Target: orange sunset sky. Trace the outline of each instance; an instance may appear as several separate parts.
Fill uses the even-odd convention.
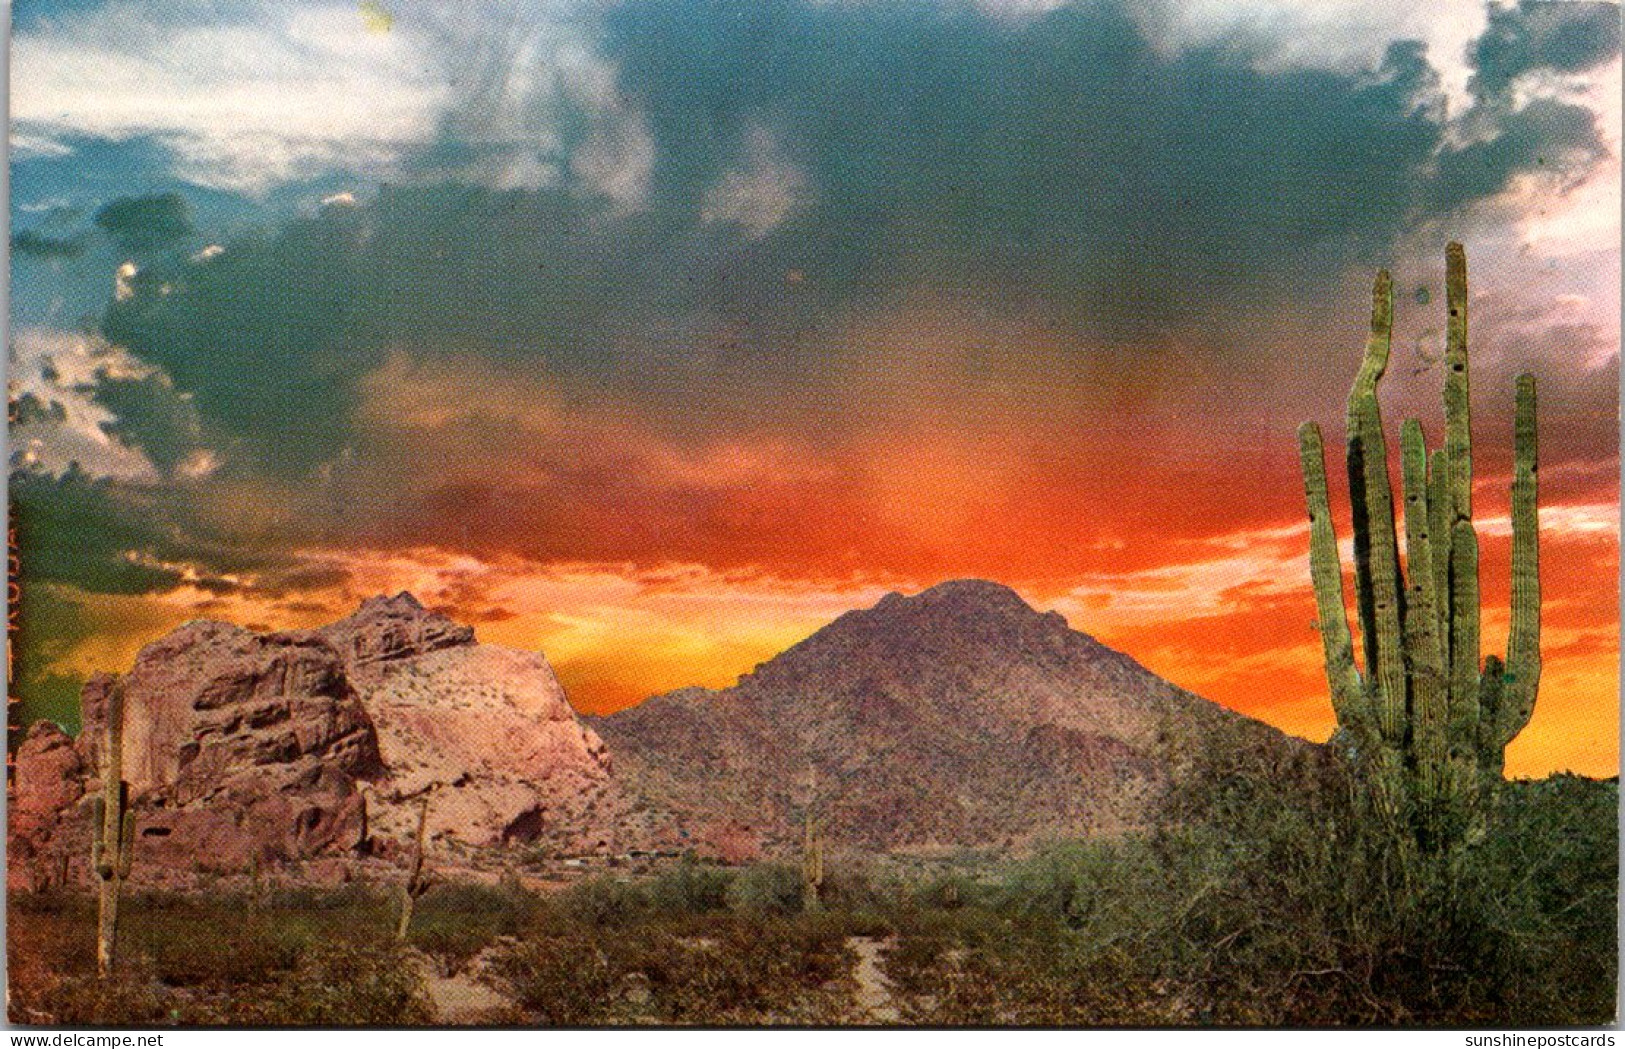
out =
[[[1595,4],[1233,4],[768,2],[744,6],[650,3],[509,4],[488,18],[403,3],[386,29],[339,5],[250,3],[228,16],[159,4],[139,21],[120,3],[18,5],[13,90],[12,491],[25,565],[15,685],[26,714],[75,721],[74,695],[87,674],[127,667],[140,646],[193,617],[274,629],[330,622],[371,594],[406,589],[497,643],[546,652],[579,709],[604,713],[686,684],[722,686],[849,609],[959,576],[993,578],[1194,692],[1316,740],[1332,731],[1309,577],[1295,426],[1313,418],[1328,432],[1340,537],[1351,537],[1339,471],[1344,400],[1360,358],[1375,270],[1393,270],[1398,319],[1383,404],[1391,435],[1412,414],[1439,440],[1445,241],[1463,240],[1470,261],[1474,434],[1487,653],[1505,648],[1512,379],[1526,369],[1539,378],[1544,672],[1535,718],[1507,755],[1511,774],[1618,773],[1620,67],[1617,7]],[[246,40],[266,61],[228,62]]]

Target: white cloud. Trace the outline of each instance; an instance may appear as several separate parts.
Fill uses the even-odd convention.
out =
[[[1440,0],[1432,4],[1410,0],[1246,0],[1144,0],[1127,6],[1151,42],[1169,52],[1232,44],[1255,51],[1263,68],[1310,67],[1357,73],[1377,66],[1389,45],[1400,40],[1420,40],[1427,45],[1428,60],[1438,70],[1453,105],[1464,105],[1468,97],[1466,89],[1471,73],[1466,60],[1467,45],[1481,34],[1488,20],[1484,0]]]
[[[93,400],[89,390],[102,377],[133,379],[154,374],[155,370],[124,351],[92,337],[44,329],[26,329],[13,334],[8,392],[14,401],[30,393],[46,411],[46,417],[28,421],[11,428],[10,453],[12,463],[59,476],[75,462],[89,475],[138,482],[156,482],[160,474],[146,456],[108,433],[104,427],[117,421],[113,414]]]
[[[746,165],[741,169],[729,172],[706,193],[701,218],[707,222],[723,222],[739,224],[755,240],[775,229],[797,207],[805,193],[804,181],[800,173],[787,161],[773,136],[765,128],[753,128],[747,144]]]
[[[633,210],[646,205],[655,161],[655,144],[643,114],[634,110],[611,110],[608,119],[603,119],[586,144],[571,159],[571,169],[589,188],[607,198],[623,210]]]
[[[654,148],[643,119],[619,94],[614,67],[596,51],[594,20],[602,6],[589,0],[524,0],[470,9],[391,3],[387,30],[359,6],[325,3],[313,6],[265,1],[219,9],[177,1],[164,6],[165,24],[151,5],[117,0],[105,7],[40,23],[17,32],[13,49],[13,149],[36,155],[66,155],[71,137],[152,138],[172,152],[176,175],[201,185],[259,194],[284,182],[338,170],[377,180],[423,175],[455,176],[506,189],[554,185],[569,168],[593,189],[629,207],[644,203]],[[569,147],[561,128],[584,110],[590,119],[586,143]]]
[[[374,171],[387,169],[403,146],[428,139],[447,93],[436,64],[424,61],[424,42],[407,32],[369,33],[355,7],[294,8],[270,3],[239,9],[241,21],[167,25],[154,18],[152,5],[121,2],[18,32],[12,45],[14,142],[59,144],[68,136],[85,135],[117,140],[152,135],[174,150],[180,174],[204,185],[254,191],[293,177],[335,167]]]

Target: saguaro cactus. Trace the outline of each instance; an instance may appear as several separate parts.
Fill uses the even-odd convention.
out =
[[[101,763],[101,795],[93,800],[92,870],[100,882],[98,919],[97,972],[104,977],[112,971],[115,959],[119,897],[123,881],[129,876],[133,850],[135,819],[129,805],[129,785],[122,778],[123,683],[119,682],[109,690],[106,707]]]
[[[804,837],[802,861],[803,910],[816,911],[821,905],[821,892],[825,874],[823,841],[818,821],[810,805],[804,817]]]
[[[1461,244],[1447,248],[1447,333],[1444,446],[1429,455],[1420,422],[1408,419],[1400,429],[1406,562],[1401,565],[1377,386],[1388,364],[1392,325],[1391,280],[1385,270],[1375,280],[1370,336],[1348,403],[1347,459],[1354,534],[1354,576],[1363,662],[1357,665],[1344,603],[1341,566],[1330,512],[1321,432],[1312,421],[1299,428],[1300,452],[1311,527],[1311,571],[1331,696],[1342,738],[1365,774],[1370,800],[1379,815],[1425,852],[1440,853],[1482,834],[1487,797],[1501,781],[1505,746],[1529,723],[1540,676],[1536,410],[1535,379],[1526,373],[1515,382],[1511,626],[1506,662],[1493,655],[1480,662],[1478,542],[1472,519],[1472,470],[1467,326],[1468,308],[1466,260]]]
[[[403,886],[402,905],[397,932],[397,940],[406,941],[417,899],[427,893],[434,883],[434,874],[425,867],[426,829],[430,798],[426,793],[421,800],[414,842],[413,856],[408,879]]]

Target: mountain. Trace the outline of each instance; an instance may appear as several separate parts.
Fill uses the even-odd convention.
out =
[[[1024,846],[1042,839],[1131,826],[1145,821],[1191,748],[1289,748],[1298,745],[1274,729],[1220,707],[1154,675],[1130,658],[1071,628],[1057,612],[1038,613],[1005,585],[959,579],[908,597],[890,593],[872,608],[850,612],[722,690],[689,688],[656,697],[612,716],[588,719],[616,757],[618,774],[646,804],[669,811],[693,827],[733,826],[769,849],[790,845],[811,798],[832,840],[867,849]]]
[[[621,806],[603,743],[577,719],[544,656],[477,643],[472,629],[426,609],[404,593],[369,599],[352,615],[322,629],[261,633],[218,622],[192,621],[144,648],[127,675],[94,677],[83,690],[84,732],[74,741],[52,725],[35,725],[18,749],[10,835],[12,856],[37,877],[82,867],[88,833],[84,812],[96,789],[98,754],[109,696],[116,687],[124,694],[124,774],[135,800],[142,869],[242,871],[256,863],[398,852],[413,830],[421,798],[429,797],[428,831],[437,851],[546,839],[553,845],[580,851],[615,849]]]

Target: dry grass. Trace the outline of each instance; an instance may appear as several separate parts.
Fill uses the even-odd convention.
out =
[[[1286,1025],[1537,1026],[1610,1023],[1614,1008],[1617,785],[1564,777],[1508,788],[1492,837],[1452,871],[1420,884],[1398,885],[1332,790],[1288,778],[1239,775],[1218,781],[1162,832],[1053,847],[1024,862],[939,873],[924,881],[875,882],[856,871],[831,872],[842,887],[821,914],[799,914],[792,872],[771,865],[736,871],[687,862],[651,880],[587,882],[553,895],[450,884],[423,897],[408,947],[391,943],[396,901],[386,889],[277,892],[250,908],[242,896],[132,896],[124,906],[121,973],[113,982],[94,979],[94,901],[82,895],[14,895],[10,911],[11,1020],[28,1025],[394,1025],[435,1022],[424,976],[475,981],[504,995],[503,1021],[537,1026],[837,1024],[863,1022],[852,937],[884,937],[879,966],[902,1022],[941,1025]]]

